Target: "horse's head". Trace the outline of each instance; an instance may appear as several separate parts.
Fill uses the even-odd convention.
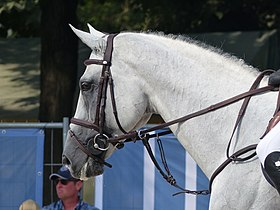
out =
[[[69,166],[73,176],[83,179],[87,177],[99,175],[103,173],[103,166],[107,164],[104,160],[110,156],[119,144],[108,143],[108,139],[130,131],[146,123],[152,114],[147,112],[148,100],[145,94],[142,90],[140,78],[138,78],[130,65],[125,62],[126,56],[125,51],[128,46],[124,43],[126,39],[121,39],[121,35],[114,40],[114,36],[104,34],[96,30],[89,25],[90,33],[84,32],[71,27],[75,33],[86,45],[92,49],[92,52],[89,60],[85,61],[87,67],[79,82],[80,92],[75,115],[71,121],[70,128],[64,150],[63,155],[63,163]],[[122,44],[118,44],[121,40]],[[113,49],[113,43],[115,48]]]

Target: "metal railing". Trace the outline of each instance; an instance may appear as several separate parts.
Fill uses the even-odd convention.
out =
[[[63,137],[63,143],[65,142],[67,135],[67,134],[69,127],[69,118],[65,117],[63,118],[63,122],[53,122],[47,123],[41,122],[35,123],[25,122],[21,123],[11,122],[0,122],[0,128],[33,128],[50,129],[61,129],[63,130],[63,134],[62,139]]]

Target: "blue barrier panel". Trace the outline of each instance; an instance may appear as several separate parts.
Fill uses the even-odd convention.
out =
[[[160,174],[154,166],[143,146],[142,142],[139,141],[135,143],[127,143],[123,149],[116,151],[107,161],[113,165],[112,169],[107,168],[102,176],[97,176],[95,185],[96,191],[95,196],[96,206],[103,210],[168,210],[172,209],[181,210],[207,210],[209,207],[209,200],[210,196],[197,196],[185,194],[181,194],[177,196],[171,196],[180,190],[171,186],[162,178]],[[174,136],[175,135],[169,135],[161,137],[168,165],[171,172],[177,181],[178,185],[193,190],[200,189],[208,189],[208,179]],[[160,153],[154,138],[149,141],[157,159],[160,163]]]
[[[43,165],[44,143],[44,130],[38,129],[0,129],[0,210],[18,210],[21,203],[28,199],[32,199],[42,206],[43,182]]]

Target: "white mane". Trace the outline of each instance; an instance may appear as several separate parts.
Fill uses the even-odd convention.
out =
[[[140,35],[144,35],[142,42],[145,42],[145,39],[151,39],[156,42],[160,42],[161,46],[166,46],[169,50],[172,49],[176,51],[181,56],[191,56],[191,58],[199,59],[203,57],[202,60],[206,60],[205,56],[214,61],[218,60],[220,64],[225,62],[227,64],[229,63],[232,67],[233,70],[241,70],[242,75],[245,70],[250,72],[250,71],[254,72],[254,75],[258,74],[259,70],[251,66],[246,64],[243,59],[238,58],[232,55],[227,52],[223,52],[223,50],[212,46],[197,40],[195,40],[189,37],[180,35],[179,36],[170,34],[166,35],[162,33],[134,33]]]
[[[243,91],[247,90],[253,81],[252,78],[256,77],[259,71],[251,66],[247,65],[243,60],[222,52],[221,51],[209,46],[199,44],[191,39],[186,41],[179,38],[171,38],[168,36],[153,34],[139,33],[121,33],[116,39],[123,39],[123,43],[116,43],[116,51],[123,51],[122,47],[125,48],[128,53],[125,57],[135,56],[130,59],[136,59],[140,66],[146,65],[150,71],[156,71],[157,74],[167,74],[161,69],[163,65],[170,74],[164,81],[156,81],[165,86],[172,78],[178,81],[175,88],[173,89],[180,90],[185,87],[190,88],[188,85],[182,85],[184,82],[185,72],[188,72],[187,75],[196,81],[198,86],[211,85],[210,90],[215,90],[212,88],[217,88],[215,95],[217,97],[221,85],[226,86],[230,89],[228,97],[230,97],[233,88],[236,80],[243,81],[244,86]],[[217,84],[206,84],[205,81],[209,80],[209,75],[214,78],[211,82],[216,80]],[[195,66],[194,70],[192,64],[198,60],[200,61],[200,66]],[[226,77],[228,80],[219,80],[219,77],[223,78],[223,75],[231,75]],[[206,68],[210,72],[206,75],[202,73]],[[133,45],[134,45],[141,48],[137,51]],[[240,88],[237,93],[235,90],[232,94],[240,93]],[[221,97],[225,97],[224,93],[220,93]],[[161,58],[159,63],[154,63],[160,60],[157,58]]]

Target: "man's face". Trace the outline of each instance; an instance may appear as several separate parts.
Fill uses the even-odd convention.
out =
[[[68,199],[73,198],[71,199],[76,199],[78,197],[78,193],[81,188],[82,184],[82,182],[80,181],[70,181],[57,179],[56,182],[56,189],[58,197],[62,200]]]

